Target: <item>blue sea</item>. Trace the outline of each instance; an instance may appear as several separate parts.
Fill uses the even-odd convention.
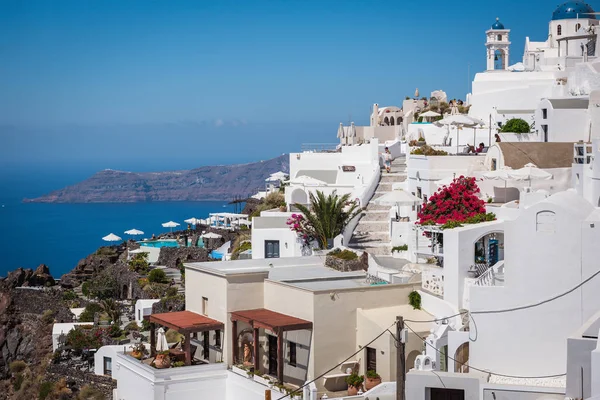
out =
[[[84,258],[101,246],[108,244],[100,239],[112,232],[126,240],[124,231],[134,228],[146,232],[142,237],[149,237],[170,231],[160,224],[172,220],[186,226],[183,221],[191,217],[206,218],[210,212],[234,211],[233,205],[218,201],[196,202],[180,202],[80,204],[62,204],[22,203],[23,198],[32,198],[80,181],[92,175],[95,169],[51,168],[30,168],[11,170],[4,168],[0,172],[0,276],[6,276],[7,272],[20,267],[35,269],[41,263],[48,265],[53,276],[58,277],[74,268],[80,259]]]

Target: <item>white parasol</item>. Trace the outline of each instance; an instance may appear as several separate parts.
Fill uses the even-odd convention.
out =
[[[139,235],[143,235],[144,233],[143,231],[135,229],[132,229],[124,232],[125,234],[134,236]]]
[[[157,336],[156,351],[159,352],[164,352],[169,350],[167,341],[164,329],[161,326],[157,331]]]
[[[171,232],[173,228],[179,226],[180,224],[173,221],[168,221],[170,222],[162,223],[162,226],[166,228],[171,228]]]
[[[207,239],[217,239],[222,237],[222,235],[211,232],[204,234],[200,237]]]
[[[531,163],[527,163],[524,167],[517,170],[512,170],[508,172],[509,177],[514,180],[523,181],[529,181],[531,185],[531,180],[548,180],[553,178],[552,174],[540,169],[535,165]]]
[[[345,139],[345,134],[343,126],[343,123],[340,123],[339,126],[337,134],[337,138],[343,139],[344,137]]]
[[[195,225],[201,224],[201,220],[194,217],[190,218],[183,221],[188,224]]]
[[[417,203],[421,202],[421,199],[401,189],[396,189],[391,192],[384,195],[372,201],[374,204],[386,206],[391,206],[395,205],[402,206],[410,206]]]
[[[503,180],[505,184],[504,187],[505,191],[504,196],[504,200],[506,203],[506,195],[507,181],[511,179],[510,175],[509,174],[510,170],[508,167],[504,167],[504,168],[493,171],[490,171],[484,174],[483,175],[484,178],[490,180]]]
[[[112,242],[121,241],[122,239],[122,238],[112,233],[109,234],[101,239],[105,241]]]
[[[287,183],[294,184],[308,186],[322,186],[327,184],[326,182],[304,175],[295,178],[289,181]]]

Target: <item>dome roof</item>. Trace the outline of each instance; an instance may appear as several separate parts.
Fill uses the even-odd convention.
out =
[[[499,21],[499,18],[496,18],[496,21],[491,27],[492,30],[504,30],[505,28],[503,24]]]
[[[553,13],[552,20],[574,19],[578,18],[585,19],[596,19],[596,15],[592,14],[596,11],[589,5],[580,0],[574,0],[572,1],[568,1],[560,5],[556,9]]]

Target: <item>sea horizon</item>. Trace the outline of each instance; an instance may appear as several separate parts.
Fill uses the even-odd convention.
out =
[[[35,269],[42,263],[48,266],[53,277],[58,278],[73,269],[81,259],[86,257],[100,247],[111,244],[102,240],[103,236],[113,233],[125,239],[131,238],[123,233],[132,228],[142,230],[145,234],[133,239],[149,237],[170,231],[160,224],[172,220],[185,226],[184,220],[192,217],[206,218],[210,212],[234,211],[234,207],[226,201],[197,201],[110,203],[40,203],[22,202],[26,198],[32,198],[80,181],[90,176],[99,169],[95,166],[84,166],[78,169],[66,168],[51,168],[41,166],[24,169],[18,169],[9,175],[6,168],[0,176],[0,248],[3,256],[0,265],[0,277],[6,277],[8,273],[20,267]]]

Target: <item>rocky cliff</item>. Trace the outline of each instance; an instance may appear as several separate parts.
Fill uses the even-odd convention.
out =
[[[104,170],[81,182],[33,199],[25,199],[26,202],[66,203],[123,202],[174,201],[229,200],[236,196],[246,196],[260,189],[264,190],[265,180],[271,174],[278,171],[289,172],[289,155],[283,155],[274,159],[246,164],[201,167],[197,169],[165,172],[147,172],[143,173],[109,170]]]

